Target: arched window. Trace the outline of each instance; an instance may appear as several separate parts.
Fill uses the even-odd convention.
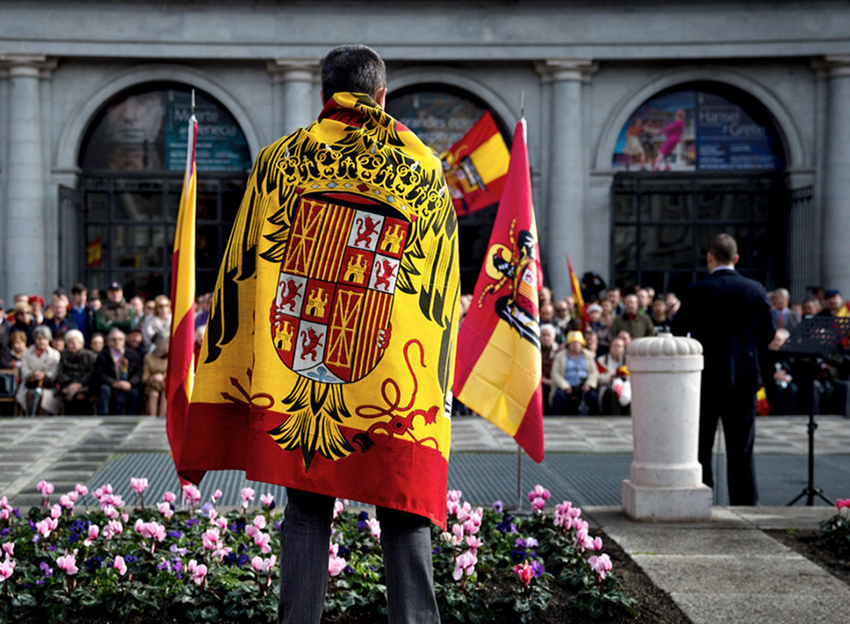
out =
[[[412,86],[387,95],[387,111],[408,128],[416,133],[423,142],[440,154],[458,142],[486,112],[490,112],[508,146],[510,146],[510,135],[506,133],[504,124],[488,105],[471,93],[445,85],[433,84],[424,84]],[[473,291],[484,257],[495,217],[497,205],[493,205],[459,217],[459,249],[462,292],[469,293]]]
[[[635,110],[621,131],[612,156],[612,168],[618,171],[612,189],[612,229],[611,252],[614,283],[628,288],[636,284],[653,287],[657,292],[680,291],[705,274],[705,255],[710,238],[723,231],[737,238],[741,258],[737,269],[770,287],[787,286],[787,245],[789,201],[784,172],[786,159],[783,141],[771,117],[760,103],[741,91],[714,83],[696,83],[676,87],[652,97]]]
[[[82,147],[79,163],[83,171],[80,187],[84,194],[85,222],[84,228],[86,283],[91,287],[103,289],[108,282],[117,281],[123,284],[127,297],[140,292],[148,297],[169,292],[173,240],[186,157],[188,122],[191,111],[191,86],[172,83],[147,83],[123,92],[104,105],[90,126]],[[196,90],[196,115],[199,127],[196,160],[198,171],[197,228],[197,292],[210,291],[214,286],[219,260],[242,196],[252,161],[244,134],[232,115],[210,95]]]

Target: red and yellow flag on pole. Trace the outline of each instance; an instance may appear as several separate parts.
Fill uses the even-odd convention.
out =
[[[510,155],[501,133],[494,119],[488,110],[461,139],[440,155],[446,179],[457,215],[463,215],[496,204],[501,198],[508,170]]]
[[[576,317],[580,320],[582,331],[588,326],[590,320],[586,311],[586,305],[584,301],[579,281],[574,271],[568,253],[566,259],[568,266],[572,294],[576,313]]]
[[[165,382],[167,402],[167,433],[174,461],[177,466],[182,445],[183,432],[193,388],[195,265],[195,236],[197,175],[195,161],[195,150],[198,126],[196,118],[193,113],[189,120],[187,158],[174,242],[172,266],[171,298],[173,310],[166,378]]]
[[[508,173],[484,263],[476,285],[472,303],[461,325],[456,358],[455,394],[463,403],[507,432],[537,462],[542,461],[544,454],[542,408],[542,369],[539,336],[538,292],[541,284],[538,243],[525,134],[525,120],[520,120],[515,129]]]

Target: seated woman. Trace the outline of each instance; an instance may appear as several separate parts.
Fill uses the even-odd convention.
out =
[[[27,347],[27,336],[24,332],[18,331],[12,331],[9,338],[8,360],[6,364],[3,368],[9,368],[20,369],[22,359]]]
[[[154,340],[155,349],[146,355],[143,363],[142,382],[144,387],[146,416],[166,417],[166,395],[164,385],[164,381],[167,369],[167,362],[169,343],[169,337],[167,333],[157,334]]]
[[[596,364],[592,355],[585,347],[585,340],[581,332],[571,331],[566,336],[566,348],[558,353],[553,364],[551,373],[552,383],[551,399],[553,415],[576,415],[583,411],[583,405],[587,413],[594,415],[598,413],[598,398],[596,389],[598,376]]]
[[[73,329],[65,334],[66,349],[60,355],[60,362],[58,376],[58,383],[66,415],[85,415],[93,413],[93,406],[90,399],[92,393],[90,389],[91,380],[94,370],[96,355],[91,351],[84,348],[84,336],[79,330]]]
[[[159,295],[155,299],[154,315],[145,318],[141,326],[143,342],[146,351],[148,351],[158,333],[163,335],[170,334],[172,312],[169,298],[164,295]]]
[[[58,394],[55,389],[60,359],[60,354],[50,346],[52,336],[50,330],[44,326],[39,326],[34,329],[34,344],[27,349],[23,356],[21,363],[21,382],[16,395],[17,402],[25,410],[25,414],[32,416],[58,413],[60,404]]]

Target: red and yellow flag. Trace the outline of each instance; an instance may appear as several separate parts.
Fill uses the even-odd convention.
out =
[[[505,184],[510,158],[506,144],[489,110],[481,117],[463,137],[440,156],[456,213],[462,215],[481,209],[499,202]]]
[[[194,325],[195,265],[195,233],[197,177],[195,162],[195,150],[197,135],[197,121],[193,113],[189,121],[187,158],[183,189],[181,196],[173,250],[171,296],[173,310],[166,378],[165,382],[167,401],[167,433],[174,460],[177,467],[182,444],[184,427],[193,388]]]
[[[525,120],[520,120],[515,130],[508,173],[485,260],[475,288],[473,301],[461,326],[456,360],[455,393],[461,401],[511,435],[533,460],[540,462],[544,455],[542,409],[542,368],[539,335],[538,292],[541,280],[537,234],[525,135]]]
[[[179,475],[197,484],[208,470],[243,470],[249,479],[411,512],[446,527],[446,492],[451,425],[451,393],[459,300],[457,222],[438,157],[415,136],[364,94],[335,93],[316,122],[279,140],[259,153],[222,260],[201,352],[179,460]]]
[[[583,297],[579,281],[574,271],[568,253],[566,259],[568,266],[572,294],[574,302],[576,318],[580,320],[582,332],[587,328],[590,320],[587,314],[586,307]]]

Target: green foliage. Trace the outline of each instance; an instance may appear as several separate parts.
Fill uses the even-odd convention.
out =
[[[821,523],[821,536],[828,548],[843,557],[850,557],[850,498],[845,501],[838,500],[838,514]]]

